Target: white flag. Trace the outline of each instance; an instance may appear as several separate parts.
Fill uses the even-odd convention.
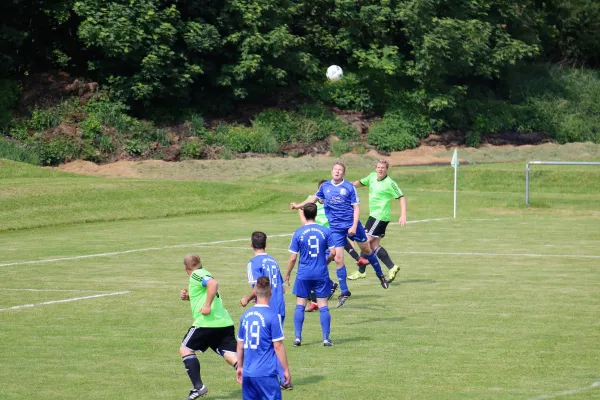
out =
[[[453,158],[452,156],[451,165],[456,169],[458,167],[459,163],[457,153],[457,149],[454,149]]]

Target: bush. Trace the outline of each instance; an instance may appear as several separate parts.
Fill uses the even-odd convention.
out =
[[[199,159],[202,153],[201,145],[199,142],[189,141],[191,142],[186,142],[181,145],[180,151],[181,159]]]
[[[163,129],[159,129],[154,126],[150,123],[143,121],[139,121],[132,118],[129,128],[125,132],[126,136],[143,143],[149,143],[156,142],[164,146],[170,145],[170,140],[166,133]]]
[[[252,123],[255,127],[268,129],[276,139],[278,143],[291,143],[296,141],[300,138],[299,131],[299,126],[300,124],[297,116],[292,113],[283,110],[269,109],[271,110],[266,110],[257,115],[257,116]]]
[[[279,152],[279,147],[275,138],[268,130],[257,127],[256,128],[252,128],[234,125],[234,126],[229,127],[226,139],[226,147],[235,152],[251,152],[271,154]]]
[[[207,134],[208,130],[205,125],[205,120],[201,115],[197,114],[193,114],[190,119],[191,124],[190,125],[190,135],[195,136],[200,138],[204,138]]]
[[[372,110],[375,106],[372,96],[368,88],[370,85],[357,75],[352,73],[347,73],[341,80],[333,82],[329,81],[312,82],[303,86],[302,90],[310,97],[327,104],[334,105],[342,109],[366,111]]]
[[[416,134],[419,129],[398,115],[400,114],[386,114],[382,121],[375,123],[370,129],[368,135],[368,143],[375,146],[378,150],[386,152],[397,151],[414,148],[418,146],[418,140]]]
[[[33,112],[31,117],[28,122],[28,127],[36,131],[41,132],[53,128],[59,125],[61,121],[60,115],[58,113],[55,109],[38,109],[36,108]]]
[[[22,123],[16,123],[11,126],[9,131],[8,133],[10,137],[17,140],[24,141],[29,137],[29,132],[26,126]]]
[[[351,152],[353,148],[353,144],[345,140],[340,140],[338,141],[334,141],[331,145],[331,152],[333,156],[338,157],[346,153]]]
[[[0,138],[0,158],[2,158],[36,165],[40,165],[40,160],[36,152],[31,150],[15,141]]]
[[[132,140],[128,140],[123,147],[123,150],[127,152],[127,153],[131,155],[135,155],[139,156],[143,153],[145,146],[138,140],[134,139]]]
[[[316,125],[316,129],[314,132],[314,140],[325,140],[329,135],[334,135],[343,140],[348,140],[358,137],[359,133],[355,128],[341,120],[340,118],[324,108],[316,105],[306,105],[301,107],[299,113],[302,118],[314,121]],[[307,123],[304,123],[306,128]]]
[[[94,139],[98,137],[102,134],[102,126],[100,122],[94,114],[88,116],[88,118],[84,120],[82,124],[80,125],[82,133],[81,134],[83,139]]]
[[[39,158],[42,165],[56,166],[66,161],[70,161],[76,159],[78,155],[77,149],[73,143],[63,139],[54,139],[46,143],[42,142],[38,143]]]
[[[481,143],[481,133],[477,131],[469,131],[467,133],[465,142],[467,146],[472,147],[478,147]]]
[[[103,125],[113,127],[122,133],[129,129],[131,124],[134,119],[125,114],[129,108],[120,102],[112,101],[106,97],[102,97],[91,101],[85,106],[85,112],[94,117]]]

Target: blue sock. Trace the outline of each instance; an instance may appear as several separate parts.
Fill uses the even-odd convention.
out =
[[[319,309],[320,313],[320,322],[323,334],[323,340],[329,340],[331,317],[329,310],[330,309],[326,306]]]
[[[302,331],[305,314],[305,306],[300,305],[296,305],[295,311],[294,314],[294,329],[296,338],[301,339],[302,337]]]
[[[336,272],[338,279],[340,288],[342,293],[348,292],[348,286],[346,281],[347,277],[347,271],[345,266],[342,266],[342,267],[336,270]]]
[[[377,276],[381,276],[383,273],[377,257],[374,252],[370,252],[372,253],[366,257],[374,269]]]

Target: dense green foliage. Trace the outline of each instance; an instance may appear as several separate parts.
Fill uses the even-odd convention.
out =
[[[430,0],[357,1],[353,0],[236,0],[199,2],[194,0],[12,0],[0,3],[0,134],[19,140],[58,127],[66,114],[59,109],[32,108],[29,120],[9,125],[20,88],[16,82],[29,75],[58,68],[101,83],[112,100],[85,105],[87,120],[77,121],[79,141],[43,138],[48,148],[38,152],[42,163],[54,163],[74,157],[102,160],[122,149],[133,156],[152,156],[157,147],[171,145],[165,131],[130,118],[133,113],[147,117],[191,120],[189,115],[228,116],[240,105],[251,103],[273,108],[283,91],[289,97],[346,109],[386,114],[367,140],[385,151],[416,146],[417,139],[440,129],[456,129],[467,132],[467,144],[477,145],[484,133],[506,131],[543,131],[561,142],[584,140],[600,141],[596,127],[599,116],[595,101],[598,76],[593,72],[558,71],[546,66],[554,63],[595,68],[600,65],[600,6],[595,0],[486,0],[482,1]],[[312,143],[334,133],[345,142],[336,146],[350,148],[357,132],[329,117],[316,116],[301,107],[290,111],[256,116],[249,127],[248,122],[190,135],[203,139],[203,145],[223,145],[231,151],[279,153],[287,142]],[[332,63],[342,65],[346,76],[339,82],[325,82],[324,69]],[[201,144],[185,144],[184,158],[203,157]],[[113,127],[119,134],[105,130]]]

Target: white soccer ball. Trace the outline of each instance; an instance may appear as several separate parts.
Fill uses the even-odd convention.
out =
[[[343,74],[343,72],[342,68],[336,65],[330,65],[332,66],[328,67],[326,75],[329,80],[332,81],[336,81],[342,78]]]

